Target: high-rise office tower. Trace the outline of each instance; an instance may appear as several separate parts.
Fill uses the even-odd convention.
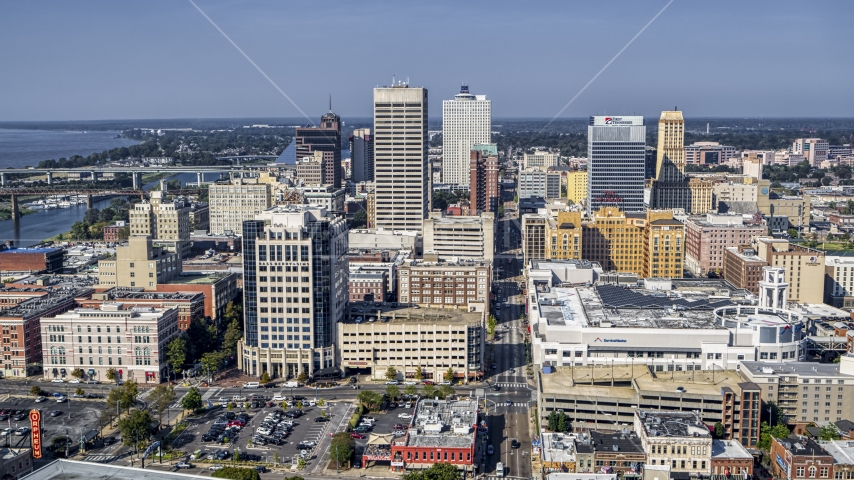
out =
[[[486,156],[479,150],[471,150],[470,155],[470,208],[472,215],[477,215],[483,212],[488,212],[497,213],[500,198],[499,189],[499,168],[497,155],[492,155]]]
[[[428,92],[426,88],[413,87],[401,82],[388,87],[374,88],[374,141],[376,226],[391,230],[422,231],[422,221],[427,217],[431,203],[431,185],[427,160],[428,138]]]
[[[711,182],[697,178],[689,178],[685,173],[686,159],[684,145],[684,120],[681,110],[662,111],[659,121],[658,134],[656,168],[656,174],[653,180],[649,182],[650,186],[649,199],[650,208],[659,209],[684,209],[687,213],[698,214],[706,214],[711,207],[712,190],[713,186]]]
[[[332,112],[330,103],[330,111],[322,116],[318,127],[311,127],[297,128],[295,133],[296,155],[297,160],[311,155],[317,151],[323,152],[324,177],[323,184],[332,184],[336,189],[341,187],[342,176],[341,155],[341,140],[340,117]]]
[[[470,95],[468,86],[463,85],[459,94],[455,95],[454,100],[443,100],[443,139],[442,182],[446,184],[469,185],[470,178],[469,171],[470,152],[475,144],[485,144],[491,142],[491,100],[487,99],[485,95]]]
[[[374,140],[370,129],[365,128],[363,129],[355,129],[349,137],[351,160],[352,180],[356,183],[374,180]]]
[[[605,206],[615,206],[626,212],[639,212],[644,210],[644,185],[646,132],[642,116],[611,117],[607,116],[592,116],[588,128],[588,178],[587,211],[589,215]]]
[[[296,376],[303,372],[311,375],[320,369],[332,367],[336,364],[337,323],[343,321],[348,294],[348,232],[345,220],[322,207],[303,205],[289,205],[270,208],[243,225],[245,338],[239,345],[241,371],[252,376],[261,376],[266,370],[272,378]]]

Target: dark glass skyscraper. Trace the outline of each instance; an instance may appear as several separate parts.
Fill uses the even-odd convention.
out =
[[[296,155],[297,160],[307,156],[311,156],[315,151],[323,152],[323,184],[332,184],[336,189],[341,187],[343,177],[341,163],[341,140],[340,117],[331,111],[323,115],[317,127],[311,127],[297,128],[295,133]]]
[[[588,197],[587,210],[589,215],[604,206],[615,206],[626,212],[644,212],[644,192],[646,132],[642,116],[611,117],[607,116],[592,116],[588,128]]]

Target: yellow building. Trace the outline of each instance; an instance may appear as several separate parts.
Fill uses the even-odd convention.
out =
[[[684,253],[684,225],[673,218],[672,210],[651,210],[644,213],[625,213],[614,207],[604,207],[593,214],[592,221],[585,222],[582,226],[582,259],[598,262],[605,271],[631,272],[646,277],[682,278]]]
[[[691,214],[704,214],[711,210],[713,182],[697,178],[690,178],[685,175],[684,119],[681,111],[662,111],[659,121],[657,152],[656,177],[647,183],[650,190],[650,207],[658,209],[675,209],[680,208]]]
[[[567,174],[567,196],[569,200],[576,204],[580,204],[586,201],[587,197],[588,181],[588,174],[586,170],[575,170],[577,171],[572,171]]]
[[[580,210],[571,212],[559,212],[556,221],[552,220],[547,223],[546,244],[546,249],[549,259],[581,259],[582,226]]]

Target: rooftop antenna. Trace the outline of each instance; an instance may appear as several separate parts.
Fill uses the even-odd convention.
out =
[[[332,110],[332,107],[331,94],[329,94],[329,111],[331,114]]]
[[[393,78],[392,85],[393,87],[396,83],[396,72],[393,73]]]

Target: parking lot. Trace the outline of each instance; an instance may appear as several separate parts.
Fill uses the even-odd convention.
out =
[[[412,418],[399,418],[399,415],[405,413],[410,415],[414,414],[415,408],[414,403],[408,409],[404,406],[391,407],[383,412],[371,412],[364,415],[363,418],[370,417],[374,419],[373,428],[367,433],[363,434],[365,438],[355,440],[356,444],[356,457],[360,459],[365,450],[370,434],[387,434],[395,432],[394,426],[398,424],[408,427]],[[387,464],[381,467],[387,469]]]
[[[76,400],[72,398],[65,402],[59,403],[52,397],[47,397],[44,402],[36,403],[34,397],[11,398],[0,403],[0,410],[22,410],[28,413],[31,409],[39,409],[42,413],[42,430],[45,445],[50,445],[53,438],[68,435],[75,444],[84,432],[99,428],[99,420],[105,406],[102,401],[82,400]],[[10,441],[12,446],[30,446],[30,437],[28,433],[22,436],[13,435],[0,437],[1,444],[8,445]],[[22,427],[30,427],[29,417],[17,421],[10,415],[5,421],[0,421],[0,427],[16,429]],[[54,416],[50,414],[55,410],[61,412]]]
[[[347,409],[348,403],[333,402],[331,406],[327,404],[324,408],[306,405],[302,408],[303,414],[294,420],[283,416],[282,420],[293,420],[293,428],[280,445],[269,443],[265,447],[253,443],[252,447],[247,446],[269,414],[275,411],[285,412],[293,408],[270,407],[245,409],[241,407],[233,409],[234,414],[246,413],[249,417],[246,425],[241,428],[236,438],[232,434],[228,444],[218,443],[214,440],[205,441],[202,437],[210,431],[211,427],[227,410],[223,408],[217,408],[201,418],[192,420],[189,428],[172,445],[189,453],[198,450],[203,452],[202,458],[218,450],[227,450],[232,453],[236,447],[242,452],[259,456],[261,462],[274,462],[277,456],[280,463],[288,463],[301,452],[297,445],[301,442],[313,442],[319,444],[324,435],[328,435],[327,430],[331,424],[339,422]],[[321,416],[321,410],[326,410],[332,422],[315,422],[316,418]],[[309,449],[309,459],[317,452]],[[223,463],[230,463],[231,455]],[[273,392],[263,394],[273,397]]]

